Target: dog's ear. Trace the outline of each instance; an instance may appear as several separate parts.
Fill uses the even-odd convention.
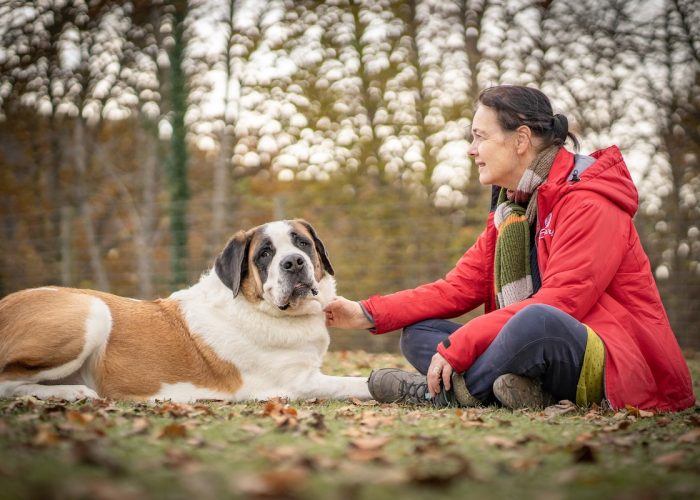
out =
[[[248,271],[247,260],[250,238],[244,231],[238,231],[229,241],[221,253],[216,259],[215,264],[215,271],[220,280],[229,288],[233,291],[234,298],[238,295],[241,282],[245,277]]]
[[[328,256],[328,254],[323,243],[317,235],[314,229],[311,224],[301,218],[296,220],[303,225],[308,230],[312,237],[316,248],[317,253],[320,257],[323,265],[324,270],[330,275],[334,275],[334,271]]]

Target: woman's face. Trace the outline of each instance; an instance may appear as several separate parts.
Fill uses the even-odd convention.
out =
[[[524,170],[521,164],[522,160],[517,153],[515,133],[503,130],[498,122],[497,113],[494,109],[483,105],[479,105],[472,120],[472,134],[473,138],[468,153],[475,161],[479,174],[479,182],[483,185],[496,185],[510,189],[515,190]]]

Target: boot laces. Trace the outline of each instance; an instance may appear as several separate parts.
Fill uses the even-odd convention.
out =
[[[418,402],[427,402],[425,395],[427,391],[427,382],[410,382],[401,378],[399,386],[399,392],[401,395],[400,401],[415,399]]]

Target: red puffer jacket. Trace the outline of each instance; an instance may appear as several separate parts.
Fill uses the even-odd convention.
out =
[[[542,286],[532,297],[501,309],[495,309],[494,284],[494,259],[496,232],[491,213],[485,230],[444,279],[386,296],[373,296],[362,303],[375,320],[376,334],[397,329],[427,318],[451,318],[485,304],[486,313],[470,321],[452,334],[447,343],[438,345],[438,350],[456,371],[465,371],[490,344],[508,319],[527,305],[537,303],[554,306],[591,327],[602,339],[606,347],[605,370],[605,396],[614,409],[628,406],[666,411],[679,410],[692,406],[695,400],[689,371],[670,326],[650,269],[650,265],[632,221],[638,206],[637,192],[618,148],[614,146],[591,155],[596,159],[577,179],[571,179],[575,156],[562,148],[556,157],[548,178],[538,191],[537,254]]]

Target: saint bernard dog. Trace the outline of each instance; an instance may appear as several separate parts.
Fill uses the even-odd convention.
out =
[[[51,287],[29,289],[11,294],[0,300],[0,397],[32,396],[43,399],[113,398],[123,400],[169,400],[185,402],[200,399],[233,400],[264,400],[273,397],[339,399],[371,399],[366,378],[330,376],[320,373],[321,363],[330,341],[322,308],[335,297],[334,271],[322,242],[310,224],[302,220],[273,222],[233,235],[213,266],[194,286],[173,293],[169,298],[150,301],[131,299],[91,290]]]

